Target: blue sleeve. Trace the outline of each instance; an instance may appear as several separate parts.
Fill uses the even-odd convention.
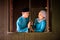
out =
[[[32,28],[35,29],[36,27],[37,19],[35,19],[34,23]]]
[[[36,25],[37,21],[35,18],[34,27]]]
[[[46,26],[46,22],[44,21],[42,21],[40,30],[38,31],[43,32],[45,30]]]
[[[21,19],[19,20],[18,20],[16,24],[17,26],[17,28],[22,29],[25,27],[23,23],[23,20]]]

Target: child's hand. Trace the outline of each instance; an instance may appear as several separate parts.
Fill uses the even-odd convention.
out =
[[[32,27],[31,26],[31,22],[28,23],[28,28]]]

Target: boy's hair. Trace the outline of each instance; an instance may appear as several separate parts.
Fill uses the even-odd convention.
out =
[[[23,7],[22,12],[29,12],[29,8],[24,8]]]

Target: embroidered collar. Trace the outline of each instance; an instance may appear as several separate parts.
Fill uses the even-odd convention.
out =
[[[39,23],[44,20],[47,20],[45,18],[41,20],[40,21],[37,17],[37,22],[39,22]]]

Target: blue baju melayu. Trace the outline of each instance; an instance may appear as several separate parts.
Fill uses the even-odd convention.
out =
[[[44,32],[46,27],[46,20],[44,20],[44,19],[39,21],[38,18],[36,19],[35,20],[33,28],[35,32]]]
[[[28,27],[27,27],[29,20],[29,18],[25,18],[22,16],[20,17],[19,17],[16,23],[17,29],[16,27],[17,32],[28,32]]]

